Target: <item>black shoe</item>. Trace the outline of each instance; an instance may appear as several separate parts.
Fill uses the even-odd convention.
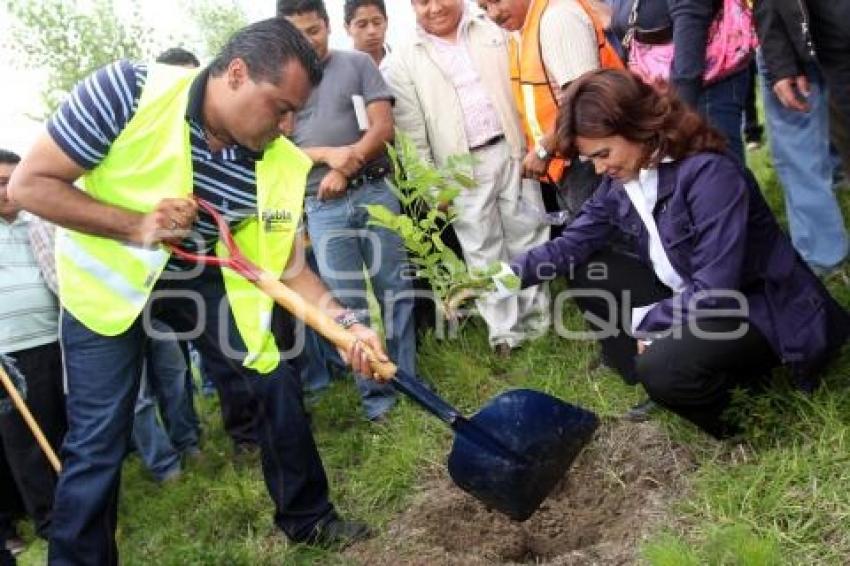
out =
[[[315,527],[313,531],[303,542],[307,544],[335,550],[342,550],[355,543],[370,539],[374,534],[366,524],[361,522],[344,520],[338,517],[334,517]]]
[[[651,414],[660,408],[655,402],[650,399],[646,399],[646,400],[632,407],[623,415],[623,419],[632,422],[644,422],[649,420]]]

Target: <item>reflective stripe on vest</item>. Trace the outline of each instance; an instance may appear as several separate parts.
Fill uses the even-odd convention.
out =
[[[189,90],[197,72],[174,67],[152,64],[135,115],[112,144],[106,158],[82,180],[83,189],[96,200],[142,213],[152,211],[161,199],[183,197],[192,194],[193,182],[189,127],[185,118]],[[56,259],[62,305],[79,321],[93,331],[106,336],[115,336],[127,330],[137,319],[170,256],[164,249],[148,250],[111,240],[65,229],[57,240]],[[258,214],[242,222],[233,234],[236,242],[247,257],[270,273],[282,274],[291,252],[302,210],[306,176],[312,164],[309,158],[286,139],[280,138],[265,148],[262,160],[256,162]],[[279,364],[279,356],[269,325],[272,301],[244,279],[225,269],[223,273],[228,303],[247,351],[243,365],[267,374]],[[216,246],[216,253],[222,256],[222,246]]]
[[[75,238],[70,236],[68,230],[59,228],[56,235],[57,240],[56,244],[65,259],[73,263],[75,268],[89,275],[109,292],[121,297],[125,301],[141,309],[147,299],[148,294],[136,288],[126,279],[122,273],[115,270],[100,259],[89,253],[85,247],[79,244]],[[161,250],[150,250],[150,256],[146,263],[149,268],[154,269],[168,259],[168,254]]]
[[[543,137],[545,133],[537,118],[538,115],[536,106],[535,91],[534,85],[528,84],[521,84],[522,94],[522,101],[524,105],[524,112],[523,116],[526,120],[527,126],[531,140],[529,140],[529,147],[533,147],[538,144]]]

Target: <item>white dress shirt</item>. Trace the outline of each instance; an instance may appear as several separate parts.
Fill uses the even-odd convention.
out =
[[[686,288],[686,283],[672,265],[663,246],[653,214],[654,209],[657,202],[658,186],[658,168],[641,169],[638,178],[624,183],[626,193],[642,220],[647,230],[649,239],[649,254],[653,269],[658,279],[676,294],[680,293]],[[633,334],[646,315],[656,304],[633,308],[631,326]],[[670,161],[669,157],[665,158],[664,162]]]

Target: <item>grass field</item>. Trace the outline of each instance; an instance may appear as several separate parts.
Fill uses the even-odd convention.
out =
[[[688,488],[670,507],[670,521],[654,530],[640,549],[640,562],[661,565],[704,564],[850,564],[850,353],[848,349],[826,377],[824,385],[812,398],[797,394],[779,379],[775,390],[760,399],[742,401],[738,406],[747,423],[747,442],[732,448],[701,435],[691,426],[666,414],[654,418],[675,442],[689,444],[696,459],[696,470],[685,478]],[[162,487],[152,481],[134,457],[125,466],[121,501],[119,543],[125,564],[280,564],[347,563],[351,557],[288,544],[271,522],[271,509],[255,455],[235,457],[222,431],[215,400],[199,398],[205,434],[203,460],[190,463],[181,480]],[[356,391],[350,382],[337,382],[311,406],[315,433],[331,483],[334,500],[344,515],[367,520],[381,532],[409,503],[421,478],[440,468],[452,436],[440,423],[405,401],[385,425],[373,425],[362,420]],[[482,326],[471,322],[453,341],[441,342],[427,336],[420,351],[420,371],[463,411],[472,411],[502,389],[519,386],[534,387],[590,408],[605,418],[614,418],[642,397],[639,390],[625,386],[614,374],[589,369],[596,352],[591,343],[565,341],[549,335],[521,349],[503,368],[490,353]],[[773,209],[783,218],[781,194],[764,149],[749,156]],[[850,307],[850,292],[845,278],[831,277],[829,287],[845,307]],[[21,558],[21,564],[44,564],[45,544],[35,541]],[[580,324],[577,314],[568,304],[565,315],[572,324]],[[850,192],[841,193],[846,218],[850,213]]]

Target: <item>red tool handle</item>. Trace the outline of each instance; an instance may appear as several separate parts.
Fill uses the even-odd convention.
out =
[[[211,255],[203,255],[192,253],[174,245],[167,246],[174,254],[182,259],[196,263],[225,267],[229,267],[250,281],[255,282],[259,280],[262,274],[262,270],[245,257],[236,245],[226,220],[215,209],[211,204],[203,199],[195,197],[197,204],[212,217],[218,227],[220,239],[228,251],[229,257],[223,258]]]

